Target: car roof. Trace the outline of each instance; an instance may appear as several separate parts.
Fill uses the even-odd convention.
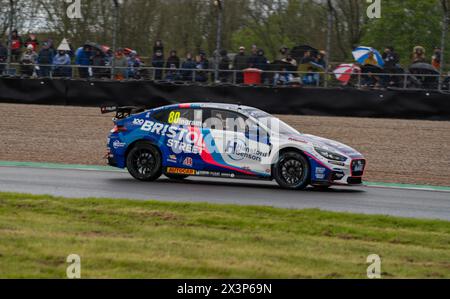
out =
[[[235,104],[213,103],[185,103],[183,104],[177,104],[161,107],[154,110],[158,110],[183,109],[188,109],[192,108],[201,109],[221,109],[248,114],[248,111],[250,110],[260,111],[259,109],[247,106],[244,106]]]

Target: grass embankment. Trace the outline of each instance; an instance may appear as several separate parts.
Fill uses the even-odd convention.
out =
[[[66,259],[69,254],[81,255],[82,278],[366,278],[366,257],[371,254],[379,254],[382,259],[383,278],[450,278],[450,222],[429,221],[325,212],[314,210],[298,211],[266,208],[130,201],[126,200],[70,199],[0,193],[0,278],[65,278],[67,264]]]

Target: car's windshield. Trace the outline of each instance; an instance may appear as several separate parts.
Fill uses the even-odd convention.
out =
[[[247,113],[258,120],[260,124],[262,124],[268,128],[272,133],[283,135],[294,135],[301,134],[300,132],[293,128],[289,125],[277,118],[263,111],[256,109],[246,109]]]

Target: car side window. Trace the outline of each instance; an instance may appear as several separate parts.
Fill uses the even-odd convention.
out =
[[[243,115],[235,112],[218,109],[207,109],[204,114],[205,116],[203,127],[205,128],[224,131],[246,133],[246,124],[247,118]]]
[[[202,110],[198,109],[175,109],[173,110],[167,110],[156,113],[153,117],[156,120],[160,122],[172,125],[187,126],[191,126],[202,127]]]

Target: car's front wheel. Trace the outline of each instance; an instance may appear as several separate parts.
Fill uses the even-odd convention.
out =
[[[159,151],[156,147],[149,143],[145,142],[141,142],[131,149],[127,157],[127,168],[130,174],[136,179],[142,181],[154,181],[158,179],[162,174],[162,162],[161,155]]]
[[[285,189],[296,190],[302,190],[306,188],[310,183],[310,168],[309,163],[305,157],[299,153],[295,152],[287,152],[282,154],[281,153],[278,163],[274,167],[274,177],[277,182],[281,187]]]

